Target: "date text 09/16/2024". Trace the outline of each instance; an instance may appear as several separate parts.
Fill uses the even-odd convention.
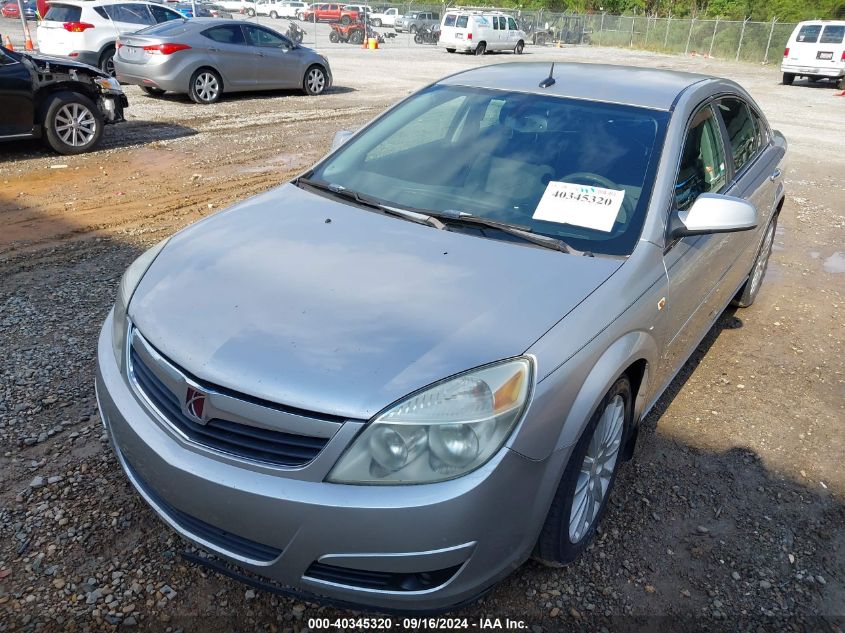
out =
[[[418,629],[422,628],[448,630],[525,630],[529,628],[525,621],[494,617],[482,617],[477,619],[444,617],[406,617],[401,619],[386,617],[362,617],[358,618],[312,618],[308,620],[308,628],[313,630],[344,629],[354,628],[359,629],[388,630],[393,628],[402,629]]]

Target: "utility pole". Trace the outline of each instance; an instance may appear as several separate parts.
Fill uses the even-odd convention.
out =
[[[23,1],[21,0],[17,0],[19,11],[19,16],[22,24],[25,40],[25,49],[29,51],[35,50],[32,41],[30,31],[25,17]]]

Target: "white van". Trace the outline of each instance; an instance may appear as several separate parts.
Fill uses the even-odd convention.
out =
[[[783,84],[791,85],[796,77],[805,77],[811,80],[828,79],[837,82],[839,88],[845,90],[845,21],[814,20],[802,22],[797,25],[790,37],[785,48],[781,68],[783,75]]]
[[[442,20],[439,44],[450,53],[460,51],[482,55],[488,51],[511,50],[518,54],[523,53],[526,35],[518,26],[515,19],[511,16],[497,11],[458,11],[448,11]]]

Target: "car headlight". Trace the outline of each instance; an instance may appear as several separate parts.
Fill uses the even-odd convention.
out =
[[[101,77],[94,77],[94,83],[104,90],[119,93],[123,92],[121,86],[118,80],[112,77],[105,78]]]
[[[485,464],[502,446],[520,419],[527,405],[531,384],[532,364],[528,358],[517,358],[471,371],[436,384],[404,399],[376,417],[353,442],[329,474],[328,481],[336,483],[359,484],[416,484],[437,482],[461,476]]]
[[[117,363],[122,372],[125,359],[126,340],[128,327],[127,314],[129,303],[134,292],[149,267],[168,242],[169,238],[160,242],[145,252],[134,261],[124,273],[120,282],[114,307],[112,338],[113,349]]]

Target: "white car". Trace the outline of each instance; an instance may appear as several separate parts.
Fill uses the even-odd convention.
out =
[[[371,13],[369,17],[372,27],[388,26],[390,27],[394,26],[397,18],[402,17],[402,15],[397,8],[389,8],[382,12]]]
[[[220,0],[216,3],[228,12],[245,14],[251,17],[256,15],[256,0]]]
[[[459,11],[448,11],[443,18],[438,45],[443,47],[450,53],[461,51],[482,55],[488,51],[513,50],[517,55],[523,52],[526,38],[526,34],[520,29],[512,16],[496,11]]]
[[[798,23],[785,46],[781,69],[783,76],[783,84],[791,85],[796,77],[805,77],[811,80],[827,79],[836,82],[839,88],[845,90],[845,21],[832,21],[815,20]]]
[[[39,24],[36,35],[39,51],[46,55],[67,57],[99,68],[113,76],[114,72],[113,58],[115,53],[115,43],[120,35],[135,32],[146,27],[167,21],[185,19],[177,11],[153,2],[136,1],[126,2],[115,2],[111,0],[62,0],[51,3],[45,17]]]
[[[298,12],[305,9],[308,5],[304,2],[300,2],[287,0],[257,0],[255,7],[255,14],[261,16],[268,16],[274,19],[284,18],[291,19],[298,17]]]

